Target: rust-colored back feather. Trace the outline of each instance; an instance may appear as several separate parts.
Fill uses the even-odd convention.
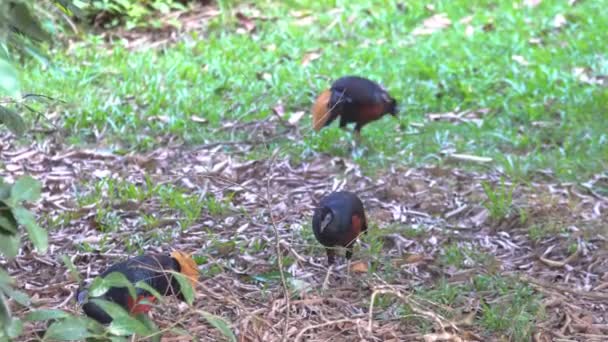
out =
[[[318,132],[324,125],[330,117],[330,110],[328,106],[330,100],[331,94],[330,90],[325,90],[316,98],[315,102],[312,107],[313,121],[313,129]]]

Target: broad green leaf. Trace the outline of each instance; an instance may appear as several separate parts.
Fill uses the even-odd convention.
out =
[[[20,97],[20,84],[17,72],[14,67],[11,63],[4,59],[0,59],[0,94],[4,93],[12,97]],[[5,118],[0,117],[0,121],[4,121]],[[1,109],[6,107],[0,107]],[[0,114],[2,111],[0,108]]]
[[[10,14],[10,24],[16,28],[30,38],[38,40],[50,40],[50,35],[45,31],[41,27],[38,20],[32,16],[30,11],[26,4],[22,2],[12,2],[9,12]]]
[[[9,198],[10,196],[10,190],[12,186],[12,185],[4,183],[4,182],[0,176],[0,200],[5,200]]]
[[[29,237],[39,253],[46,253],[48,246],[48,236],[47,232],[38,225],[34,216],[30,211],[20,205],[11,209],[17,221],[26,228]]]
[[[124,316],[130,316],[130,314],[120,305],[116,303],[107,300],[101,299],[91,299],[90,302],[95,304],[102,308],[108,315],[114,319],[123,317]]]
[[[161,340],[162,335],[159,331],[158,327],[153,320],[150,319],[148,315],[142,313],[137,315],[137,319],[145,325],[149,330],[153,332],[151,336],[149,335],[148,334],[147,339],[151,340],[153,342],[160,342]]]
[[[14,283],[14,281],[6,271],[0,268],[0,286],[6,285],[10,285]]]
[[[0,290],[0,327],[5,327],[9,325],[11,321],[11,313],[10,308],[3,293]],[[1,335],[1,331],[0,329],[0,333]]]
[[[135,334],[142,336],[149,335],[153,333],[144,323],[129,315],[122,306],[109,301],[97,299],[93,299],[90,301],[97,305],[109,315],[113,319],[111,324],[108,327],[108,331],[115,335],[124,336]]]
[[[223,334],[223,336],[227,338],[230,342],[236,342],[237,340],[235,335],[230,327],[229,323],[221,317],[214,315],[208,312],[202,310],[198,310],[198,313],[202,315],[205,319],[210,324]]]
[[[10,200],[14,203],[20,203],[23,201],[33,202],[39,200],[41,193],[41,183],[37,180],[30,176],[23,176],[16,181],[13,185],[11,191],[11,195]]]
[[[188,278],[184,275],[180,273],[176,272],[171,272],[180,285],[180,290],[186,302],[190,305],[192,305],[194,300],[194,291],[192,286]]]
[[[87,329],[87,324],[86,320],[81,318],[75,317],[70,317],[72,318],[60,320],[53,323],[46,331],[44,336],[44,340],[76,341],[82,341],[91,336]]]
[[[126,287],[129,293],[132,298],[136,298],[136,291],[132,283],[128,280],[124,274],[117,272],[113,272],[103,277],[104,278],[98,277],[94,280],[89,289],[89,297],[99,297],[103,295],[112,287]]]
[[[110,336],[109,339],[112,342],[125,342],[129,341],[129,339],[125,337],[119,336]]]
[[[17,223],[9,207],[5,205],[1,200],[0,203],[0,234],[8,235],[12,235],[17,234],[18,230],[17,229]]]
[[[81,282],[81,279],[77,269],[70,258],[66,255],[62,255],[61,258],[64,264],[68,269],[73,280],[79,283]]]
[[[0,253],[4,255],[8,259],[12,259],[17,256],[20,246],[20,235],[3,235],[0,239]]]
[[[30,299],[28,295],[26,293],[16,290],[9,286],[3,286],[1,287],[0,287],[6,295],[8,297],[14,300],[23,306],[29,306],[30,304]]]
[[[53,319],[59,319],[66,318],[70,317],[70,314],[64,311],[56,309],[39,309],[41,310],[32,311],[28,312],[25,318],[26,321],[47,321]]]
[[[18,337],[22,334],[23,328],[23,322],[18,318],[12,318],[8,325],[6,330],[9,337],[13,339],[17,338]]]
[[[27,128],[25,122],[22,117],[7,107],[0,105],[0,123],[5,125],[11,132],[18,136],[20,136],[24,134]],[[0,82],[2,82],[2,76],[0,73]]]
[[[157,299],[160,301],[163,301],[163,297],[159,292],[144,281],[140,281],[135,284],[136,289],[137,288],[139,288],[149,292],[151,294]]]

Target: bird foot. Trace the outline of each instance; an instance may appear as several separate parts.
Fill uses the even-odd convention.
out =
[[[325,291],[329,283],[329,279],[333,266],[334,265],[330,265],[329,267],[322,286],[322,291]]]

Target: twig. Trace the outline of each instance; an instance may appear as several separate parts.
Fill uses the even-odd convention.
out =
[[[284,272],[283,268],[283,264],[281,248],[281,243],[280,234],[274,217],[272,213],[272,207],[270,193],[270,183],[271,179],[270,176],[267,179],[266,195],[267,207],[272,225],[275,237],[275,246],[277,255],[277,259],[282,285],[285,301],[286,310],[285,311],[285,317],[283,331],[282,341],[286,341],[289,327],[290,301],[290,297]],[[271,170],[275,161],[276,154],[274,154],[270,162],[269,166],[269,170],[268,174],[271,175]]]
[[[608,293],[594,292],[589,292],[567,287],[549,283],[534,279],[524,275],[520,278],[525,281],[541,287],[552,288],[550,289],[556,290],[560,292],[566,292],[580,296],[593,299],[608,300]]]
[[[326,322],[321,324],[313,325],[307,327],[303,329],[296,335],[295,342],[301,341],[303,335],[307,331],[327,326],[332,325],[344,323],[349,323],[359,325],[361,321],[361,319],[339,319],[341,320],[337,320]]]

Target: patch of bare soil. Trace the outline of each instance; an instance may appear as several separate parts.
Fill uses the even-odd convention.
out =
[[[606,249],[608,199],[593,191],[593,183],[606,181],[599,177],[584,186],[547,181],[516,187],[513,196],[515,210],[511,219],[493,220],[482,203],[486,200],[481,181],[497,184],[500,174],[481,174],[437,167],[393,168],[373,180],[349,160],[320,155],[310,162],[298,163],[274,157],[263,160],[246,161],[222,151],[222,146],[209,149],[165,148],[143,155],[133,154],[122,156],[101,150],[75,149],[47,141],[22,147],[6,134],[0,140],[1,177],[9,179],[28,173],[43,182],[43,199],[34,208],[44,225],[50,229],[50,247],[48,255],[37,255],[27,243],[16,260],[1,263],[33,299],[33,308],[57,308],[80,314],[73,295],[78,286],[59,257],[69,255],[83,278],[90,279],[111,264],[134,254],[133,244],[147,251],[167,253],[175,248],[206,257],[194,309],[169,301],[151,314],[161,327],[177,325],[204,340],[217,340],[219,335],[195,310],[200,309],[227,318],[242,341],[279,341],[283,335],[288,341],[357,340],[405,341],[418,340],[496,340],[502,338],[470,323],[470,317],[479,316],[480,304],[473,299],[467,307],[449,307],[414,296],[413,288],[433,287],[441,278],[458,285],[481,273],[509,276],[527,283],[544,296],[544,314],[536,323],[535,340],[544,341],[563,339],[583,341],[604,340],[608,330],[608,261]],[[334,270],[322,290],[327,272],[324,252],[309,234],[312,209],[323,195],[340,188],[355,191],[363,198],[373,231],[353,258],[362,262],[348,276],[343,264]],[[77,198],[96,192],[95,183],[105,177],[145,187],[147,182],[176,186],[203,199],[208,195],[231,204],[221,214],[205,208],[194,224],[182,228],[180,215],[166,206],[157,195],[140,201],[121,201],[105,192],[100,201],[87,206],[79,206]],[[438,263],[448,244],[487,254],[489,262],[466,260],[460,269]],[[98,221],[97,210],[103,206],[117,215],[120,223],[118,230],[103,232],[103,222]],[[408,303],[412,315],[429,325],[424,333],[415,324],[406,324],[397,308]],[[393,298],[388,305],[370,305],[370,298],[383,295]],[[277,274],[277,255],[286,266],[285,285]],[[423,234],[405,235],[395,226],[419,229]],[[156,226],[148,226],[141,217],[154,214],[158,219]],[[381,253],[368,253],[375,240],[383,241]],[[186,341],[192,337],[172,335],[165,341]],[[28,325],[30,337],[44,325]],[[482,299],[489,302],[502,300],[494,293]],[[17,315],[24,315],[28,310],[15,307]],[[292,296],[286,301],[284,285]]]

